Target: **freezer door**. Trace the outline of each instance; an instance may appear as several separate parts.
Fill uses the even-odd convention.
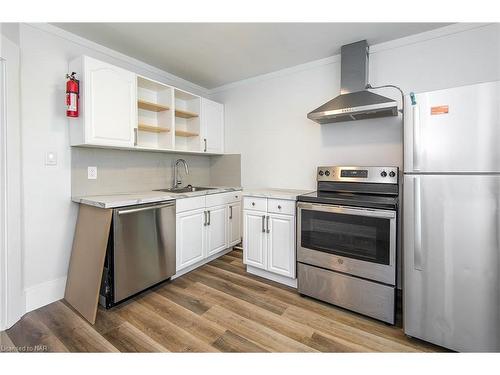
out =
[[[405,101],[404,162],[405,173],[420,172],[500,172],[500,166],[500,94],[500,82],[495,82],[485,83],[419,94],[416,95],[416,105],[412,106],[408,96]]]
[[[446,176],[432,175],[428,176],[404,175],[404,272],[403,297],[404,329],[406,334],[458,351],[500,351],[500,280],[499,276],[500,248],[500,176],[468,176],[458,175]]]

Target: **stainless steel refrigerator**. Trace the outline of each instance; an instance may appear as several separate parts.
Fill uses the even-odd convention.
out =
[[[453,350],[471,352],[500,351],[500,85],[500,81],[479,84],[418,94],[405,100],[406,109],[404,137],[404,207],[403,226],[404,246],[403,323],[406,334]]]

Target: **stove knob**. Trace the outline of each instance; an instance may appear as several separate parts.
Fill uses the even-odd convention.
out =
[[[386,171],[382,171],[380,175],[383,177],[386,177],[387,176],[387,172]]]
[[[396,175],[394,171],[391,171],[389,174],[390,177],[395,177],[395,175]]]
[[[325,170],[325,176],[329,176],[330,174],[331,173],[327,170],[326,172]]]
[[[324,174],[324,172],[320,170],[319,173],[320,176],[323,176]]]

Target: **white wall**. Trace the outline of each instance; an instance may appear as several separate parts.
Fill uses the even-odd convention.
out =
[[[5,75],[4,79],[5,89],[4,105],[0,110],[0,115],[5,122],[1,137],[5,147],[2,151],[3,166],[6,179],[5,185],[1,187],[3,205],[1,233],[4,237],[0,245],[0,330],[11,326],[24,312],[25,308],[24,291],[21,268],[23,259],[22,252],[21,211],[21,147],[19,101],[19,71],[20,65],[19,30],[17,24],[0,24],[1,33],[0,46],[0,56],[4,59]]]
[[[316,124],[305,117],[307,113],[338,94],[340,86],[340,60],[338,56],[240,82],[215,89],[212,98],[225,104],[226,138],[226,152],[242,153],[242,186],[247,187],[266,186],[288,188],[315,188],[315,170],[318,165],[393,165],[402,166],[402,123],[400,119],[390,118],[323,125]],[[500,79],[500,25],[455,25],[410,37],[370,47],[370,81],[372,85],[393,84],[400,86],[405,93],[426,91]],[[384,89],[376,92],[399,100],[400,96],[396,90]]]
[[[63,296],[77,213],[77,205],[71,202],[71,150],[69,145],[68,122],[65,116],[64,100],[65,78],[68,68],[68,62],[78,56],[85,54],[166,83],[200,94],[204,92],[202,88],[112,51],[77,37],[68,37],[67,33],[46,25],[34,25],[20,24],[21,65],[22,169],[24,187],[23,196],[23,213],[24,283],[26,295],[26,309],[29,311],[58,299]],[[49,151],[57,152],[58,166],[44,166],[45,154]],[[135,153],[130,151],[129,156],[133,161]]]

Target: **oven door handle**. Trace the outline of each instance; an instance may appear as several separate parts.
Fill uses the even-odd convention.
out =
[[[300,209],[305,209],[343,214],[374,217],[381,218],[396,219],[396,212],[389,210],[374,209],[362,208],[356,208],[343,206],[333,205],[314,204],[302,202],[298,202],[297,207]]]

